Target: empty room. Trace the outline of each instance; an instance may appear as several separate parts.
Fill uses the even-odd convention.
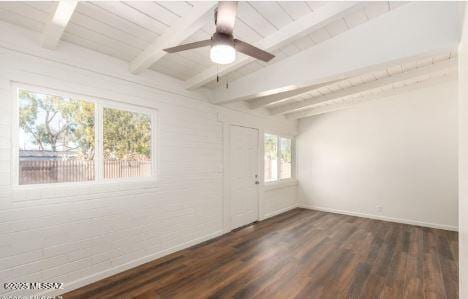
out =
[[[468,8],[463,1],[414,2],[386,1],[61,1],[0,1],[0,299],[177,298],[299,298],[468,299]]]

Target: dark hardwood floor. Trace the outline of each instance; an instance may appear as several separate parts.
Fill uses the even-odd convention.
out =
[[[63,298],[136,298],[140,299],[155,298],[412,298],[458,298],[458,237],[456,232],[452,232],[302,209],[296,209],[291,211],[173,254],[65,294]]]

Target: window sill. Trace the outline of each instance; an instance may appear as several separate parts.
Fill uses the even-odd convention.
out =
[[[264,191],[268,191],[272,190],[285,188],[293,186],[295,186],[299,183],[298,182],[296,179],[292,178],[290,179],[286,179],[278,181],[264,183]]]

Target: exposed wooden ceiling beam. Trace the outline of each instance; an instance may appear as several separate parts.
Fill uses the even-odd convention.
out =
[[[211,13],[217,4],[215,1],[203,1],[199,2],[193,2],[194,6],[191,10],[189,15],[182,17],[178,23],[168,29],[130,63],[130,71],[133,73],[138,73],[148,68],[162,58],[167,54],[163,49],[170,47],[179,45],[197,31],[204,26],[208,19],[208,17],[213,17]]]
[[[350,9],[356,6],[356,2],[335,2],[324,5],[315,11],[300,18],[254,44],[255,46],[268,51],[273,51],[278,48],[297,38],[304,36],[321,27],[341,17]],[[186,81],[186,89],[193,89],[201,86],[215,79],[218,74],[223,76],[245,65],[254,60],[253,58],[243,55],[239,55],[235,62],[228,65],[220,66],[215,65]]]
[[[408,71],[403,73],[377,80],[365,83],[355,86],[334,92],[321,96],[311,98],[297,102],[289,103],[284,104],[268,110],[274,115],[286,113],[306,108],[313,105],[323,102],[337,99],[358,94],[363,92],[381,88],[397,83],[424,76],[430,73],[443,72],[449,69],[457,67],[456,59],[450,59],[438,63]]]
[[[358,97],[348,102],[338,104],[334,104],[312,108],[290,113],[285,115],[287,119],[299,119],[318,115],[340,110],[347,109],[366,102],[373,100],[380,99],[411,91],[416,89],[433,86],[435,84],[437,84],[455,80],[457,79],[457,75],[456,71],[452,71],[452,72],[442,77],[437,77],[413,84],[401,88],[393,89],[389,90],[372,95]]]
[[[322,83],[295,89],[285,91],[274,94],[247,100],[250,109],[257,109],[268,105],[276,102],[283,101],[288,99],[308,92],[334,83],[340,80],[336,80],[332,81],[329,81]]]
[[[55,49],[57,46],[65,29],[69,22],[77,5],[78,2],[73,0],[62,0],[57,3],[57,6],[51,19],[47,25],[43,34],[42,45],[45,48],[51,49]]]

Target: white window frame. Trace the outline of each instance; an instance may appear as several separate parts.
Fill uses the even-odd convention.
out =
[[[12,133],[11,139],[12,147],[12,164],[11,179],[13,187],[18,189],[25,188],[42,188],[45,186],[49,187],[77,186],[94,184],[132,182],[157,181],[159,176],[158,163],[159,152],[157,148],[157,141],[159,126],[158,119],[158,110],[119,102],[111,100],[53,89],[26,84],[18,83],[12,83],[11,87],[13,102]],[[19,180],[19,113],[18,92],[19,88],[33,92],[55,95],[67,98],[82,99],[95,105],[95,149],[96,153],[94,161],[95,165],[95,179],[90,181],[47,183],[30,184],[20,185]],[[151,172],[150,176],[146,176],[108,179],[104,178],[103,167],[104,163],[103,150],[103,108],[110,108],[133,112],[142,113],[149,115],[151,122]]]
[[[266,181],[264,180],[264,185],[272,185],[289,181],[295,180],[295,144],[293,136],[287,136],[268,132],[264,132],[263,138],[263,142],[265,142],[265,135],[272,135],[277,137],[277,180]],[[281,171],[281,142],[280,144],[281,138],[286,139],[291,139],[291,175],[289,178],[285,178],[281,179],[280,177]],[[263,171],[265,171],[264,158],[265,154],[265,150],[264,148],[263,157]]]

